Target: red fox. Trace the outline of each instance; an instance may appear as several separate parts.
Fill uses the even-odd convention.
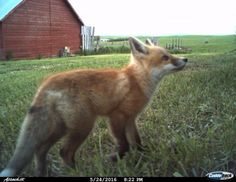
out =
[[[39,87],[22,125],[14,154],[6,167],[0,174],[0,176],[14,176],[20,173],[23,169],[32,159],[35,155],[36,167],[36,176],[42,176],[46,175],[46,158],[49,150],[60,138],[65,137],[65,139],[60,150],[60,154],[65,164],[73,167],[75,163],[74,157],[77,149],[88,136],[94,125],[97,116],[106,116],[108,119],[109,128],[116,144],[118,151],[110,156],[113,161],[123,157],[130,147],[142,149],[141,140],[135,123],[137,115],[143,110],[150,100],[156,88],[164,76],[170,73],[183,69],[187,62],[187,58],[180,58],[172,55],[165,49],[154,45],[149,41],[145,44],[139,40],[131,37],[129,41],[131,49],[131,55],[130,62],[125,68],[119,69],[95,69],[75,70],[61,73],[48,77]]]

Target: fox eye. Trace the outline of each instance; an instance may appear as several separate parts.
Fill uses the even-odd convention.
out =
[[[169,56],[165,55],[162,57],[163,62],[164,61],[168,61],[169,60]]]

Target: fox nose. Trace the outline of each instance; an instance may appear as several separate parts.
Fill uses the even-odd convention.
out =
[[[185,62],[188,62],[188,59],[186,58],[181,59]]]

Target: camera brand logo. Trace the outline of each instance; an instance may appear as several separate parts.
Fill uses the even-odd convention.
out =
[[[234,177],[234,174],[229,172],[221,171],[214,171],[216,172],[211,172],[206,175],[209,179],[218,180],[228,180]]]

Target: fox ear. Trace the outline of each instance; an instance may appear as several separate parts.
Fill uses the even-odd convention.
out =
[[[130,37],[129,40],[130,45],[132,54],[135,56],[139,56],[137,55],[144,54],[142,55],[148,54],[148,49],[144,43],[143,43],[139,40],[133,37]]]
[[[154,45],[150,39],[148,39],[150,38],[146,39],[146,43],[145,41],[146,45],[153,46],[154,46]]]

